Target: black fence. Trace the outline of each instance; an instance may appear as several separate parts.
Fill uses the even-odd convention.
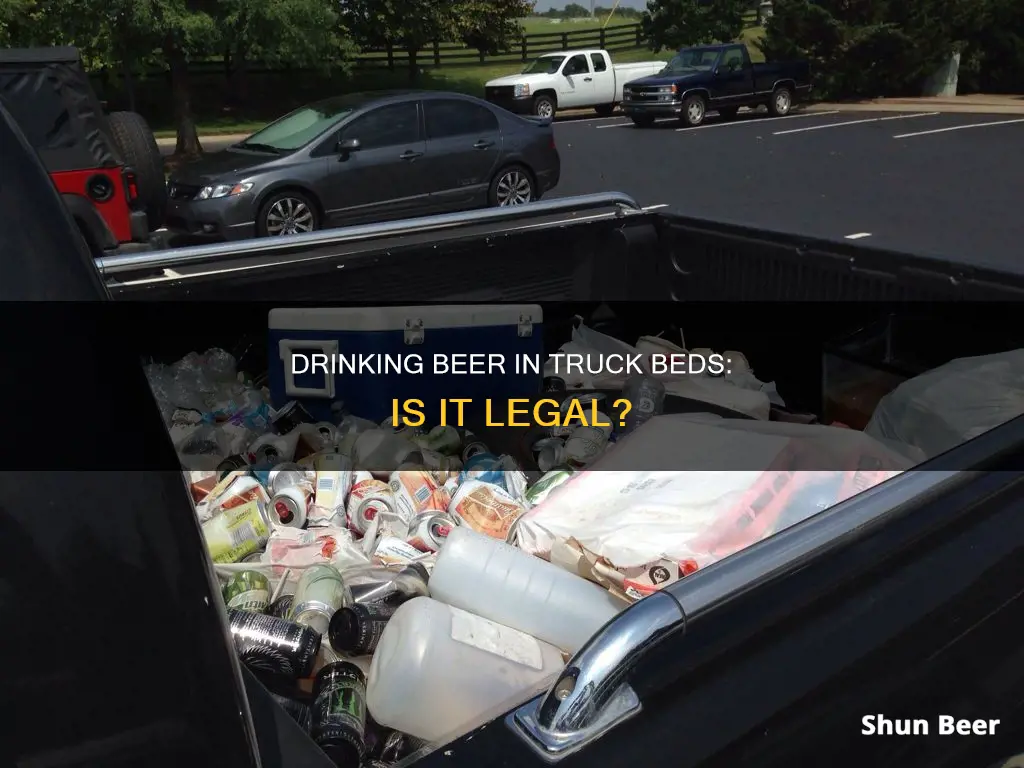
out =
[[[492,64],[527,62],[539,55],[554,51],[575,48],[598,48],[613,51],[634,50],[645,46],[640,23],[613,25],[605,28],[571,29],[555,32],[525,34],[507,50],[494,55],[489,55],[457,43],[447,43],[435,42],[415,53],[418,66],[434,67],[473,66]],[[410,58],[408,52],[394,46],[388,46],[378,49],[364,51],[356,60],[358,67],[386,67],[390,69],[406,64]]]

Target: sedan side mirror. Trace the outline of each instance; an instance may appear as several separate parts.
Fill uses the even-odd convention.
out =
[[[345,154],[361,149],[361,143],[359,139],[355,138],[346,138],[338,140],[337,148],[338,152]]]
[[[720,73],[720,69],[719,67],[714,67],[712,74],[717,77]]]

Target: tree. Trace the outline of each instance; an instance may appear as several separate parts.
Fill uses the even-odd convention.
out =
[[[228,75],[228,100],[236,102],[244,101],[247,93],[247,77],[248,63],[255,60],[271,65],[286,65],[323,70],[348,71],[356,50],[343,33],[335,6],[322,0],[219,0],[217,22],[219,38],[225,57],[225,68]]]
[[[30,45],[68,44],[79,48],[88,71],[114,70],[124,78],[131,105],[133,78],[152,68],[167,68],[177,136],[175,153],[186,157],[202,152],[193,112],[188,62],[225,51],[244,75],[244,62],[253,54],[265,61],[328,67],[344,66],[353,49],[345,43],[334,6],[321,0],[47,0],[34,5],[33,0],[0,0],[0,33],[7,28],[17,32],[16,44]],[[13,27],[4,20],[17,5]]]
[[[357,44],[364,48],[398,47],[406,53],[410,81],[415,82],[419,75],[418,52],[435,41],[462,41],[483,51],[499,49],[520,33],[518,20],[532,12],[533,3],[526,0],[455,0],[451,3],[434,0],[349,0],[343,5],[342,20]]]
[[[919,95],[922,82],[955,52],[968,46],[983,24],[983,5],[991,0],[917,0],[913,3],[896,0],[776,0],[760,46],[767,59],[809,58],[816,81],[816,92],[828,98],[869,97],[897,95]]]
[[[562,19],[577,18],[586,18],[591,16],[590,10],[579,3],[569,3],[564,7],[559,15]]]
[[[747,0],[648,0],[647,10],[642,19],[642,29],[653,49],[667,48],[674,49],[689,46],[732,41],[739,37],[744,27],[744,16],[749,4]]]
[[[30,17],[34,6],[33,0],[0,0],[0,46],[10,46],[18,44],[32,22]]]

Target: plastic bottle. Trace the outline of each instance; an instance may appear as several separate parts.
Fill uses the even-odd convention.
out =
[[[544,688],[564,666],[560,650],[522,633],[426,597],[418,597],[402,605],[391,618],[380,639],[371,664],[367,692],[367,705],[372,718],[379,724],[433,743],[455,738]]]
[[[533,636],[571,653],[576,651],[607,622],[626,606],[601,587],[557,566],[498,540],[464,527],[458,527],[451,532],[436,561],[428,586],[433,598]]]

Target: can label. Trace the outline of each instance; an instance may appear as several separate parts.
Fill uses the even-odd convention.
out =
[[[389,486],[395,498],[396,510],[407,524],[418,514],[430,506],[436,506],[432,503],[434,494],[439,490],[439,485],[429,471],[422,470],[418,471],[397,471],[391,474],[389,481]]]
[[[379,563],[386,565],[408,563],[421,556],[421,552],[401,539],[389,536],[385,536],[379,540],[373,553],[373,559]]]
[[[203,534],[212,560],[216,563],[234,563],[253,553],[263,549],[268,542],[270,527],[264,516],[260,501],[251,501],[243,505],[226,510],[203,525]]]
[[[268,606],[266,614],[277,617],[282,619],[286,619],[290,613],[293,600],[293,595],[283,595]]]
[[[344,662],[339,662],[323,669],[318,678],[316,696],[313,707],[313,729],[315,738],[326,730],[352,729],[354,735],[358,735],[360,756],[365,749],[363,738],[366,726],[366,689],[362,674],[354,665]]]
[[[291,678],[309,677],[321,645],[321,637],[314,631],[286,620],[274,617],[229,608],[228,613],[231,635],[240,658],[248,667]]]
[[[224,587],[223,594],[227,607],[258,613],[263,613],[268,607],[271,594],[269,580],[264,574],[256,571],[244,571],[233,576]]]
[[[390,619],[401,604],[401,600],[384,600],[371,603],[361,604],[356,604],[344,610],[349,611],[355,620],[358,628],[354,641],[349,649],[338,649],[353,655],[368,655],[374,652]]]
[[[500,487],[477,480],[466,480],[455,495],[449,508],[449,512],[460,525],[465,525],[481,533],[503,540],[507,539],[514,524],[525,511],[521,505]]]
[[[245,472],[231,472],[213,487],[205,499],[212,509],[227,510],[242,506],[253,501],[259,501],[265,504],[269,502],[269,495],[257,479]]]

